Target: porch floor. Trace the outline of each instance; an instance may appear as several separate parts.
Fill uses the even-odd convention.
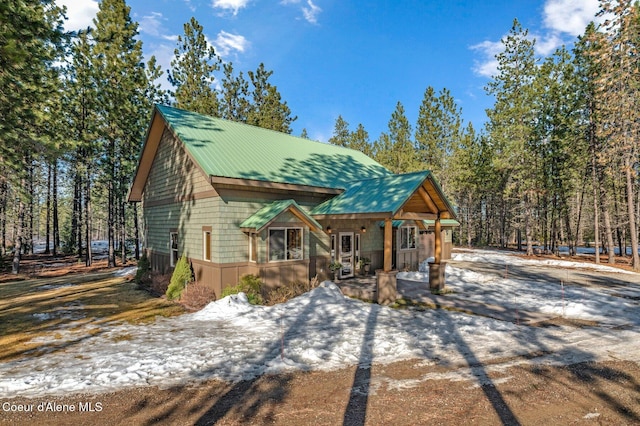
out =
[[[397,279],[397,299],[401,299],[435,309],[444,309],[492,318],[504,321],[531,325],[543,321],[552,319],[554,315],[533,311],[514,310],[510,307],[487,304],[440,295],[433,295],[428,287],[430,283]],[[340,281],[336,283],[342,292],[346,296],[368,301],[376,301],[376,275],[361,276]]]

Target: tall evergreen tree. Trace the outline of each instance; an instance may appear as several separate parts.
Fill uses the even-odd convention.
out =
[[[244,79],[242,71],[235,77],[232,62],[223,64],[224,76],[222,82],[222,86],[220,116],[225,119],[240,122],[247,122],[250,106],[249,98],[248,82]]]
[[[437,97],[434,90],[430,85],[426,90],[420,108],[415,133],[416,146],[420,160],[425,168],[431,170],[439,180],[439,181],[445,191],[451,179],[448,172],[450,170],[448,160],[451,156],[454,147],[459,143],[462,132],[462,125],[461,110],[456,104],[454,99],[446,88],[441,90]]]
[[[173,93],[176,107],[212,116],[220,116],[219,108],[216,90],[213,88],[215,80],[214,73],[220,69],[220,59],[217,55],[214,48],[208,44],[203,32],[203,28],[193,16],[188,23],[184,23],[184,34],[179,36],[177,42],[178,46],[174,51],[175,58],[171,61],[171,68],[168,74],[168,80],[175,89]]]
[[[328,141],[329,143],[343,147],[348,146],[351,135],[348,122],[344,120],[340,114],[336,120],[332,137]]]
[[[626,192],[627,218],[631,243],[633,270],[640,271],[640,256],[638,252],[638,234],[635,208],[636,188],[636,166],[638,159],[638,141],[640,137],[640,69],[638,58],[640,54],[640,5],[635,0],[602,0],[601,5],[601,14],[613,17],[605,23],[603,31],[606,37],[604,48],[600,50],[601,55],[597,58],[602,72],[598,81],[596,94],[598,111],[600,120],[596,130],[600,137],[607,142],[605,149],[611,158],[620,159],[619,166],[624,177]]]
[[[107,189],[107,208],[108,263],[110,267],[115,266],[115,241],[119,237],[122,261],[126,261],[125,245],[126,235],[126,207],[125,198],[137,154],[144,130],[150,103],[144,98],[147,88],[147,83],[144,65],[142,58],[142,43],[136,39],[138,24],[131,20],[130,9],[123,0],[103,0],[94,22],[95,51],[94,66],[98,76],[98,104],[100,132],[102,142],[103,176]]]
[[[248,72],[253,88],[251,95],[252,101],[247,118],[247,123],[256,126],[286,133],[291,133],[291,123],[298,118],[291,116],[291,111],[286,102],[281,100],[281,96],[276,86],[272,85],[269,81],[269,77],[273,74],[273,71],[267,71],[262,62],[255,72],[251,71]]]
[[[533,205],[538,178],[535,173],[536,169],[531,167],[535,162],[532,145],[535,112],[533,108],[534,92],[532,86],[537,70],[534,52],[534,41],[529,39],[527,30],[523,30],[519,22],[515,20],[508,35],[502,41],[505,50],[496,56],[498,63],[498,73],[487,86],[487,92],[496,98],[494,107],[488,111],[490,137],[496,148],[496,169],[500,175],[498,179],[503,183],[504,204],[501,214],[501,244],[506,246],[509,221],[508,212],[513,208],[508,204],[519,203],[520,214],[516,216],[516,228],[519,234],[524,221],[528,255],[533,255]]]
[[[9,186],[14,186],[17,199],[14,245],[13,273],[19,273],[27,207],[32,196],[27,189],[29,176],[24,173],[30,169],[34,153],[43,153],[52,147],[50,130],[52,121],[48,111],[48,103],[58,89],[58,71],[54,66],[54,61],[60,57],[63,38],[61,17],[63,12],[53,1],[47,0],[34,1],[16,0],[0,4],[0,26],[2,30],[0,50],[0,184],[4,214],[6,214],[6,198]]]
[[[402,173],[420,170],[420,164],[417,160],[413,143],[411,138],[412,134],[411,126],[405,114],[403,105],[398,102],[394,111],[388,124],[389,133],[383,133],[374,145],[374,156],[377,161],[395,173]]]

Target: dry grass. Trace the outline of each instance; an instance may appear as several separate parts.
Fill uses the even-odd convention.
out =
[[[15,359],[23,356],[63,349],[74,342],[101,332],[101,325],[112,322],[123,321],[134,323],[145,323],[154,321],[156,316],[172,316],[185,312],[181,306],[159,298],[153,298],[146,292],[139,290],[130,277],[114,277],[112,272],[92,272],[94,273],[65,275],[49,278],[35,278],[10,281],[6,279],[0,282],[0,294],[4,295],[0,301],[0,362]],[[61,332],[62,327],[66,334],[73,337],[63,339]],[[51,343],[51,338],[62,341],[58,344]],[[88,333],[86,326],[93,326]],[[50,343],[42,343],[38,339],[44,340]]]

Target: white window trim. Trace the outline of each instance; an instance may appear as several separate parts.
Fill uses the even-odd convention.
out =
[[[267,232],[268,238],[268,245],[267,243],[268,251],[268,263],[288,262],[299,261],[304,260],[304,228],[297,226],[292,226],[290,227],[272,227],[268,228]],[[296,229],[300,230],[301,240],[302,259],[286,259],[286,251],[288,245],[287,236],[287,229]],[[270,242],[272,230],[284,230],[284,241],[285,255],[285,259],[271,260],[271,246]]]
[[[177,255],[179,254],[178,249],[180,248],[176,247],[174,250],[173,246],[173,235],[177,236],[176,237],[176,240],[178,243],[177,245],[179,246],[179,242],[178,238],[179,238],[178,232],[170,232],[170,239],[169,243],[170,255],[170,265],[171,267],[175,267],[176,262],[174,259],[174,251],[175,251]]]
[[[400,242],[399,246],[401,251],[415,250],[417,247],[417,241],[418,235],[416,226],[402,226],[400,229],[401,234],[400,235]],[[409,232],[409,229],[414,229],[414,237],[413,241],[414,245],[413,247],[409,247],[403,248],[402,245],[402,234],[405,232]],[[407,243],[409,240],[409,234],[407,234]]]

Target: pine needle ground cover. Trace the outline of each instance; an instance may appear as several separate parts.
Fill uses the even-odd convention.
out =
[[[19,358],[36,356],[64,349],[93,335],[101,333],[101,326],[110,323],[121,322],[138,323],[153,322],[157,316],[173,316],[185,312],[181,306],[161,298],[153,297],[146,292],[138,289],[132,275],[118,276],[113,271],[63,276],[52,278],[38,278],[15,281],[6,280],[0,283],[0,363]],[[87,333],[87,325],[91,325]]]

